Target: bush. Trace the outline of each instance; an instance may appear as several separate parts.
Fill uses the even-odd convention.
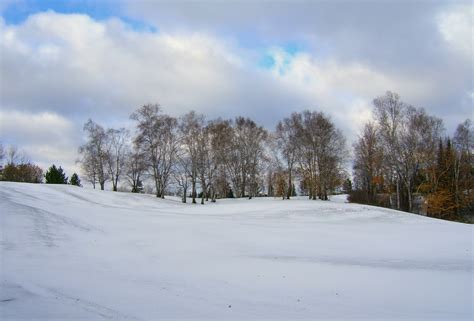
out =
[[[24,163],[26,164],[21,164],[17,165],[13,164],[7,164],[3,170],[1,178],[4,181],[20,182],[35,183],[41,183],[43,179],[43,172],[41,168],[36,165],[28,163]]]

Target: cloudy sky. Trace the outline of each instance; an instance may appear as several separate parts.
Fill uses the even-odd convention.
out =
[[[146,103],[160,103],[166,113],[178,116],[192,109],[213,117],[249,116],[272,130],[278,120],[296,110],[311,109],[327,112],[351,142],[356,136],[361,124],[371,117],[372,99],[390,90],[399,93],[403,100],[443,119],[449,135],[464,118],[473,118],[473,7],[470,1],[179,1],[53,1],[5,0],[0,3],[0,139],[4,145],[14,144],[23,149],[33,161],[45,168],[54,162],[70,172],[76,169],[77,148],[83,141],[82,125],[89,117],[106,126],[129,126],[129,113]]]

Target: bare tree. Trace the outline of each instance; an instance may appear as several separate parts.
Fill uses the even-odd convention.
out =
[[[129,117],[137,122],[137,135],[134,142],[136,145],[141,146],[147,161],[148,167],[154,180],[156,196],[161,197],[158,167],[160,159],[159,150],[159,141],[160,139],[158,130],[160,125],[160,106],[157,104],[149,104],[141,107]]]
[[[213,178],[215,171],[215,166],[211,142],[211,133],[210,127],[206,125],[195,139],[198,141],[198,164],[197,169],[201,187],[202,195],[201,200],[201,204],[204,204],[204,199],[208,200],[211,193]]]
[[[126,156],[128,153],[128,147],[129,131],[124,128],[116,129],[111,128],[107,130],[106,134],[107,136],[107,153],[109,157],[107,159],[107,166],[109,174],[110,175],[113,187],[113,191],[117,191],[117,187],[119,180],[123,173],[125,166]]]
[[[219,124],[220,128],[219,146],[217,152],[222,160],[224,165],[225,171],[221,171],[221,177],[224,177],[230,180],[231,189],[236,197],[244,197],[246,180],[246,168],[243,160],[244,158],[242,144],[243,140],[230,120],[224,121]]]
[[[87,181],[91,183],[94,189],[96,188],[97,180],[98,182],[97,167],[97,160],[92,151],[90,150],[86,150],[87,146],[81,146],[79,149],[79,153],[81,154],[81,158],[76,162],[81,164],[81,166],[82,170]]]
[[[471,214],[474,201],[474,133],[474,129],[471,120],[467,119],[457,127],[454,137],[454,149],[455,153],[454,174],[454,191],[456,212],[463,208],[471,208]]]
[[[391,183],[390,186],[395,185],[396,187],[396,208],[400,210],[400,205],[401,199],[400,195],[401,175],[401,163],[399,160],[399,156],[401,152],[401,147],[398,132],[402,122],[404,111],[407,107],[406,104],[401,101],[399,95],[389,91],[384,95],[373,100],[374,108],[374,114],[379,127],[379,131],[382,141],[383,153],[385,156],[384,162],[386,165],[386,179]]]
[[[261,166],[265,156],[264,151],[264,147],[267,137],[267,132],[263,127],[259,126],[249,118],[237,117],[235,122],[232,139],[232,151],[230,155],[232,157],[229,163],[232,165],[230,173],[233,178],[237,197],[243,197],[247,191],[249,199],[257,195],[261,183],[259,177]]]
[[[202,157],[201,145],[203,141],[202,137],[204,128],[204,116],[191,111],[183,116],[180,120],[179,129],[181,136],[181,145],[190,161],[189,174],[191,185],[191,190],[192,204],[196,203],[199,168],[200,157]]]
[[[178,123],[176,119],[166,115],[162,115],[160,118],[159,135],[160,139],[158,147],[159,155],[159,160],[157,170],[159,177],[159,187],[162,199],[163,198],[169,183],[172,172],[173,166],[176,161],[177,152],[179,148],[180,140],[177,127]]]
[[[191,160],[190,158],[184,149],[180,149],[177,154],[177,160],[175,163],[172,174],[176,182],[180,189],[183,204],[187,202],[187,194],[189,186],[189,182],[191,175]]]
[[[108,137],[106,132],[103,127],[97,124],[90,119],[84,124],[84,131],[86,131],[88,136],[88,140],[85,145],[80,146],[79,151],[82,157],[79,161],[82,165],[83,169],[88,177],[88,181],[93,181],[94,188],[96,179],[103,191],[105,188],[105,182],[110,178],[107,166],[110,156],[107,146]]]
[[[127,180],[131,187],[131,193],[139,193],[142,188],[143,176],[146,170],[147,166],[145,156],[143,152],[139,147],[135,146],[132,151],[128,151],[126,158],[125,167],[125,173]]]
[[[444,131],[442,120],[427,114],[425,110],[421,108],[416,108],[409,106],[406,111],[405,121],[403,123],[401,133],[401,144],[403,149],[401,161],[402,161],[402,177],[406,190],[408,209],[409,213],[413,211],[413,205],[414,193],[418,193],[425,182],[425,179],[419,179],[428,169],[436,164],[436,153],[438,140]]]
[[[327,116],[319,112],[304,111],[302,114],[294,116],[298,121],[298,137],[300,141],[298,148],[298,160],[302,179],[310,186],[307,186],[310,199],[315,199],[318,197],[323,200],[328,200],[328,193],[337,186],[342,178],[343,164],[345,160],[346,154],[345,140],[342,134]]]
[[[413,207],[414,194],[426,188],[425,179],[421,179],[421,175],[434,176],[428,172],[433,169],[436,156],[436,150],[437,142],[443,131],[443,125],[441,120],[426,113],[424,109],[412,107],[401,101],[398,95],[388,91],[384,96],[379,97],[374,100],[374,112],[377,130],[377,142],[380,147],[383,158],[382,164],[385,184],[390,195],[390,205],[398,209],[405,209],[411,212]],[[363,164],[359,163],[359,168],[370,165],[370,159],[358,157]],[[394,189],[396,193],[396,202],[392,201],[391,194]],[[356,146],[356,152],[363,150],[362,146]]]
[[[2,163],[6,153],[5,154],[5,149],[2,143],[0,143],[0,163]]]
[[[31,163],[28,157],[25,153],[24,151],[19,150],[17,146],[12,145],[11,144],[6,151],[6,158],[7,164],[16,165]]]
[[[148,104],[143,106],[131,115],[131,118],[137,122],[137,129],[138,133],[135,139],[135,143],[141,147],[148,162],[149,168],[155,184],[156,196],[163,199],[168,185],[179,144],[177,133],[177,120],[170,116],[161,114],[160,108],[158,104],[152,105]]]
[[[377,187],[384,181],[380,178],[383,173],[383,152],[380,140],[378,138],[379,133],[375,124],[369,122],[364,126],[362,134],[354,145],[354,163],[353,167],[354,171],[354,181],[356,188],[364,193],[365,198],[364,202],[371,204],[375,203],[375,195]]]
[[[289,118],[286,118],[279,122],[277,125],[275,133],[275,137],[277,144],[278,149],[283,157],[286,164],[287,176],[288,182],[288,186],[286,194],[286,199],[290,199],[291,196],[294,191],[292,191],[293,181],[293,171],[298,155],[298,133],[301,119],[297,113],[293,113]],[[280,181],[282,179],[279,177]]]
[[[235,151],[233,143],[233,133],[232,122],[228,120],[217,119],[209,123],[210,139],[213,162],[215,167],[215,171],[213,177],[212,199],[214,200],[219,197],[227,197],[231,190],[229,183],[229,177],[233,183],[235,180],[235,173],[237,166],[235,160]]]

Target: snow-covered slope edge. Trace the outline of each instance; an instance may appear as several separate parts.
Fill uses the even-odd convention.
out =
[[[235,320],[286,319],[324,319],[471,320],[473,316],[473,263],[472,258],[473,226],[442,221],[394,211],[359,205],[301,199],[284,201],[278,199],[222,200],[215,204],[200,205],[182,204],[174,200],[158,200],[152,196],[98,191],[66,186],[38,185],[0,182],[1,261],[0,278],[0,320],[54,319],[58,320],[77,319],[91,320],[114,319],[231,319]]]

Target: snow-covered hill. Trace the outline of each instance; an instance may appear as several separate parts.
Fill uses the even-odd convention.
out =
[[[394,320],[473,320],[473,263],[472,258],[473,226],[437,220],[394,211],[332,201],[261,199],[220,200],[215,204],[200,205],[182,204],[174,200],[159,200],[152,196],[87,190],[71,186],[34,185],[2,182],[0,188],[1,247],[0,320],[46,319],[69,320],[135,319],[140,320],[177,319],[254,320],[349,319]]]

